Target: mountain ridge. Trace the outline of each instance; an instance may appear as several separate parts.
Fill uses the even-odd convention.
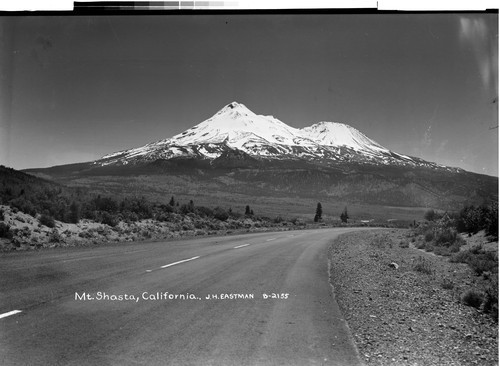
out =
[[[40,169],[29,169],[25,172],[73,186],[89,187],[93,190],[128,195],[146,194],[161,202],[172,195],[201,199],[209,205],[218,205],[221,199],[252,202],[260,201],[273,206],[272,202],[293,202],[298,198],[315,202],[355,204],[376,206],[429,207],[455,211],[465,204],[479,205],[498,200],[498,178],[440,165],[391,151],[367,137],[350,125],[323,121],[301,129],[291,127],[271,116],[258,116],[243,105],[234,102],[227,105],[208,119],[177,135],[136,148],[109,154],[95,161]]]
[[[170,138],[159,140],[140,147],[124,150],[105,155],[92,163],[99,166],[136,164],[161,159],[170,159],[180,157],[186,157],[213,160],[232,150],[240,150],[254,158],[268,160],[284,159],[313,161],[322,164],[334,164],[350,161],[368,164],[414,166],[423,166],[435,169],[462,170],[458,168],[448,167],[391,151],[368,137],[353,127],[343,123],[324,121],[302,128],[294,128],[272,116],[258,115],[239,102],[232,102],[225,106],[208,119]]]

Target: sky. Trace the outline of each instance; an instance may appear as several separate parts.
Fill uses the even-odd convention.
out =
[[[452,13],[368,14],[249,14],[125,16],[0,16],[0,164],[18,169],[50,166],[95,160],[108,153],[136,147],[175,135],[209,118],[231,101],[241,102],[256,114],[271,115],[298,129],[324,120],[349,124],[380,144],[396,152],[479,173],[498,176],[498,14],[456,12]]]

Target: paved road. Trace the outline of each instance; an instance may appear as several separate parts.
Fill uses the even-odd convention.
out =
[[[12,253],[0,257],[0,315],[17,309],[23,312],[0,318],[0,365],[361,365],[360,361],[343,318],[334,299],[328,279],[327,249],[332,239],[348,229],[320,229],[315,230],[252,234],[217,238],[209,237],[171,242],[121,244],[96,248],[47,250],[36,253]]]

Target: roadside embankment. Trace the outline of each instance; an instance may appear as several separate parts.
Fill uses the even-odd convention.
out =
[[[175,240],[187,237],[214,235],[224,235],[251,232],[284,231],[305,229],[311,226],[298,219],[290,221],[243,216],[236,218],[227,217],[224,221],[211,217],[201,217],[190,213],[186,214],[170,213],[164,220],[146,219],[133,221],[121,220],[111,225],[86,219],[82,219],[75,223],[67,223],[55,220],[48,222],[43,222],[40,215],[33,216],[4,205],[0,205],[0,252],[20,251],[47,248],[102,245],[110,243],[157,240]]]
[[[464,303],[464,295],[482,287],[482,279],[474,273],[470,267],[462,263],[451,263],[448,258],[434,255],[416,249],[409,245],[411,232],[402,228],[345,234],[333,243],[329,251],[330,269],[330,279],[334,288],[336,299],[350,328],[361,355],[367,365],[498,365],[498,324],[488,313]]]

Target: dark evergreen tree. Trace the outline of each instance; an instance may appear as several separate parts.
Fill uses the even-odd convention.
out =
[[[69,222],[74,223],[78,223],[80,219],[80,206],[74,200],[70,206],[69,221]]]
[[[486,230],[486,234],[492,236],[498,240],[498,231],[499,227],[498,222],[498,205],[499,204],[495,203],[490,206],[487,216],[485,220]]]
[[[181,205],[179,210],[181,214],[185,215],[190,212],[189,210],[189,206],[185,204],[183,204]]]
[[[316,210],[316,213],[314,218],[314,222],[317,222],[322,220],[322,207],[321,203],[318,202]]]
[[[347,223],[347,221],[349,218],[347,210],[347,207],[345,207],[344,211],[341,213],[340,218],[343,223]]]
[[[173,196],[172,196],[169,202],[170,207],[171,206],[175,206],[175,201]]]
[[[246,205],[245,210],[245,215],[251,215],[251,213],[250,206],[248,205]]]

